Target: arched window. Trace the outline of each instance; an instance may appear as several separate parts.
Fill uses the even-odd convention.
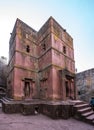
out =
[[[30,46],[28,44],[26,47],[26,52],[28,52],[29,54],[30,50]]]

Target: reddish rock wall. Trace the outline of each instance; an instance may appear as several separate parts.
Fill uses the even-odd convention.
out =
[[[69,34],[51,17],[50,17],[47,22],[43,25],[41,29],[37,32],[33,29],[20,20],[18,18],[17,20],[14,27],[10,40],[10,48],[9,53],[10,51],[9,66],[8,64],[9,69],[8,84],[8,88],[11,89],[11,94],[8,95],[10,95],[15,99],[35,98],[55,100],[64,100],[69,99],[71,95],[74,100],[75,94],[75,85],[71,83],[74,82],[75,67],[74,56],[73,44],[73,40]],[[66,75],[65,70],[67,70],[67,74]],[[64,93],[68,93],[69,94],[64,94]],[[74,94],[72,94],[72,90],[73,92]],[[68,87],[67,89],[65,88]]]

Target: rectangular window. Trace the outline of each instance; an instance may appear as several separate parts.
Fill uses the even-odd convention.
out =
[[[66,46],[63,46],[63,53],[66,54]]]
[[[28,52],[29,54],[30,50],[30,46],[28,44],[26,47],[26,52]]]

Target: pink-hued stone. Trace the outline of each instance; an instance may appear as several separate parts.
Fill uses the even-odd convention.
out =
[[[8,69],[9,71],[7,80],[8,92],[8,96],[15,99],[15,100],[30,99],[34,98],[52,100],[66,100],[70,98],[75,100],[76,96],[76,90],[74,81],[75,77],[75,64],[74,57],[73,40],[69,34],[51,17],[48,20],[42,27],[38,32],[33,29],[23,22],[21,20],[17,19],[10,39],[9,48],[9,60]]]

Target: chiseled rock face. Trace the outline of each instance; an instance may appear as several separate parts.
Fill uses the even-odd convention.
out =
[[[6,58],[2,56],[1,58],[0,56],[0,87],[6,87],[6,83],[7,75],[7,59]]]
[[[91,70],[87,70],[83,72],[76,74],[76,84],[78,92],[78,98],[85,101],[89,102],[92,96],[94,96],[94,69],[89,69]]]
[[[10,38],[9,45],[9,59],[8,70],[7,87],[8,97],[12,98],[16,100],[21,100],[29,98],[30,99],[34,98],[52,100],[66,100],[70,98],[75,99],[76,95],[75,84],[74,86],[75,72],[75,67],[74,54],[73,41],[72,37],[68,34],[66,30],[61,27],[54,19],[54,18],[50,17],[47,21],[40,29],[38,32],[33,29],[22,21],[18,19],[17,19],[12,33]]]

